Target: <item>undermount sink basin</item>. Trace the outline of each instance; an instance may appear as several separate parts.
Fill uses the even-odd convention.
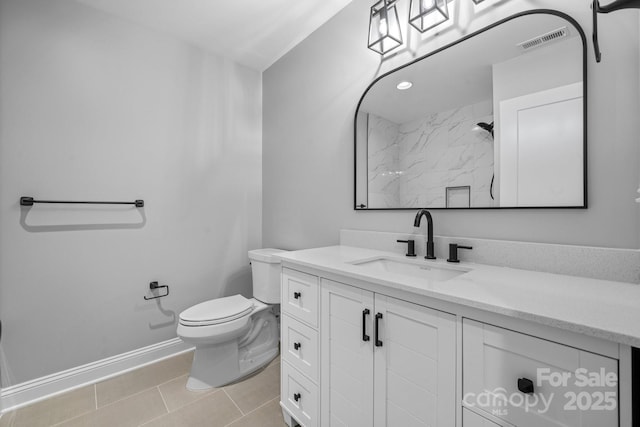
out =
[[[436,281],[445,281],[454,278],[471,270],[459,267],[440,266],[430,265],[424,261],[418,260],[401,260],[384,257],[379,258],[356,261],[351,264],[357,265],[367,269],[369,272],[373,273],[377,271],[382,272],[386,272]]]

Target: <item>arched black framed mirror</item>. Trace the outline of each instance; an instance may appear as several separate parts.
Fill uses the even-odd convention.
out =
[[[587,208],[586,140],[586,38],[580,25],[568,15],[552,10],[533,10],[511,16],[379,77],[366,90],[359,102],[355,117],[355,210],[381,209],[502,208]]]

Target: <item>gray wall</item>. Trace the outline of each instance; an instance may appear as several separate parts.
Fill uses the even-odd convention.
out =
[[[195,302],[240,292],[250,296],[250,272],[246,250],[261,246],[261,74],[166,36],[144,29],[71,0],[1,0],[0,7],[0,308],[3,324],[2,354],[2,386],[7,386],[176,337],[176,315]],[[124,200],[145,199],[144,211],[131,208],[36,206],[26,211],[17,204],[21,194],[44,199]],[[171,296],[153,301],[143,301],[152,279],[171,286]]]
[[[412,220],[415,212],[353,212],[353,118],[358,100],[369,83],[380,74],[494,21],[522,10],[537,8],[556,8],[576,18],[591,40],[591,11],[587,0],[575,0],[559,2],[550,0],[486,1],[474,12],[472,1],[456,2],[459,9],[453,13],[453,24],[443,27],[436,38],[431,31],[421,43],[415,31],[402,32],[410,47],[384,60],[366,48],[366,40],[370,0],[354,0],[351,4],[263,73],[263,245],[292,249],[338,244],[340,228],[413,232]],[[592,46],[588,42],[588,148],[589,210],[567,210],[433,211],[436,234],[443,235],[629,248],[639,248],[638,208],[634,201],[638,184],[640,115],[638,11],[629,10],[600,16],[600,37],[604,60],[599,65],[595,63]]]

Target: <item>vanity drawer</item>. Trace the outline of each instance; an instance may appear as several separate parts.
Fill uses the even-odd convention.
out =
[[[463,408],[463,427],[501,427],[500,425],[493,422],[477,414],[466,408]],[[505,426],[508,425],[510,424],[505,424]]]
[[[282,315],[281,330],[282,338],[281,342],[282,354],[283,359],[299,370],[313,381],[318,383],[318,363],[319,359],[318,336],[318,332],[287,315]]]
[[[557,426],[586,427],[618,426],[618,388],[617,384],[618,366],[617,360],[527,335],[470,320],[463,319],[463,407],[473,407],[475,412],[486,413],[519,427]],[[583,384],[586,375],[605,379],[606,375],[615,376],[609,385],[595,384]]]
[[[319,395],[317,386],[301,374],[285,361],[282,361],[281,367],[282,371],[281,378],[281,403],[295,420],[303,427],[314,427],[319,425],[318,417],[319,401]]]
[[[317,276],[312,275],[289,269],[283,267],[282,276],[282,303],[281,310],[305,322],[314,327],[317,327],[318,321],[319,281]]]

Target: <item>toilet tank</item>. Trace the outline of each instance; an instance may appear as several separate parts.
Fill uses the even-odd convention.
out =
[[[253,297],[267,304],[280,304],[280,277],[281,271],[280,260],[273,255],[279,253],[288,251],[277,249],[268,248],[247,251],[252,267],[252,275]]]

